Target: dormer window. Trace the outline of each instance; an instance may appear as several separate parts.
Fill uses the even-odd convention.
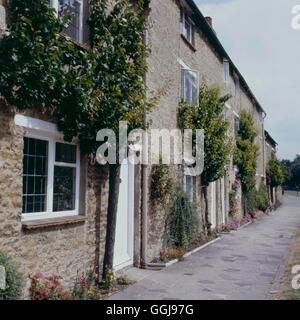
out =
[[[50,0],[50,6],[56,9],[57,14],[60,19],[62,19],[65,17],[70,17],[70,21],[68,25],[64,30],[64,33],[77,42],[82,43],[83,41],[83,0]]]
[[[181,10],[181,34],[193,47],[195,43],[195,38],[194,34],[195,30],[193,21],[191,19],[184,10]]]

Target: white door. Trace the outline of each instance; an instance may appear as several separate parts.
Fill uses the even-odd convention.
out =
[[[211,220],[212,228],[215,228],[217,223],[217,217],[216,198],[216,182],[212,182],[211,185]]]
[[[125,160],[121,167],[121,182],[119,196],[117,217],[116,232],[115,244],[114,253],[114,269],[117,270],[133,264],[134,233],[134,166]]]
[[[225,179],[224,176],[221,180],[221,200],[222,216],[222,224],[224,225],[226,221],[224,220],[226,220],[225,213],[226,210],[225,205]]]

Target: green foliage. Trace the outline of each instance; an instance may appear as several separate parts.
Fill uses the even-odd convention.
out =
[[[116,279],[117,284],[121,286],[128,286],[132,284],[133,284],[133,280],[132,280],[126,275],[120,275],[122,276],[118,276]]]
[[[300,157],[298,154],[293,161],[287,160],[283,160],[282,162],[284,177],[284,185],[289,188],[292,189],[298,189],[300,186]]]
[[[249,190],[243,194],[243,202],[245,213],[248,214],[254,215],[257,209],[256,200],[256,193],[255,186],[254,188]]]
[[[272,157],[268,165],[267,172],[268,181],[270,185],[272,188],[280,186],[284,181],[284,174],[283,167],[281,163],[277,158],[275,152],[274,154],[273,152]]]
[[[182,103],[179,113],[179,124],[182,129],[203,129],[205,134],[204,141],[204,170],[202,178],[203,185],[208,186],[210,182],[215,181],[224,176],[226,172],[227,163],[232,150],[231,143],[227,135],[229,124],[224,118],[225,103],[231,97],[227,96],[222,97],[220,94],[220,89],[216,87],[210,88],[204,83],[200,86],[199,99],[199,105],[191,106],[185,103]]]
[[[170,166],[162,164],[158,164],[160,165],[156,165],[152,166],[151,193],[151,200],[155,203],[165,203],[167,199],[171,196],[174,191],[174,180],[171,175]]]
[[[91,48],[84,50],[61,33],[67,22],[58,20],[54,14],[54,10],[48,7],[46,0],[31,0],[27,1],[11,0],[11,24],[6,34],[0,41],[0,92],[10,104],[20,109],[29,108],[37,108],[42,111],[49,111],[56,119],[60,130],[64,133],[65,138],[68,142],[74,137],[79,137],[81,142],[81,150],[87,153],[95,152],[98,147],[95,141],[96,133],[103,128],[110,128],[118,132],[119,120],[129,121],[129,130],[138,127],[143,127],[145,113],[152,108],[153,104],[146,102],[146,87],[143,80],[147,70],[146,58],[148,53],[147,47],[144,43],[144,34],[146,23],[143,7],[144,1],[140,0],[133,3],[129,0],[118,0],[114,6],[108,11],[108,0],[90,0],[90,9],[91,17],[89,22],[90,28]]]
[[[98,284],[98,274],[92,269],[90,269],[80,275],[78,274],[75,282],[73,290],[72,295],[75,299],[86,300],[100,300],[101,298],[100,290]]]
[[[242,189],[244,194],[248,193],[247,197],[249,198],[247,202],[252,203],[253,195],[253,191],[255,188],[257,160],[258,155],[259,151],[259,147],[255,144],[254,140],[257,135],[252,117],[249,113],[243,110],[240,116],[240,127],[236,141],[237,145],[235,153],[235,162],[238,167],[239,171],[238,177],[242,183]]]
[[[263,183],[262,182],[256,194],[256,205],[257,209],[261,210],[261,211],[265,212],[270,208],[270,204],[268,194],[267,188],[265,184]]]
[[[6,278],[6,287],[4,290],[0,289],[0,300],[16,300],[21,298],[24,285],[24,279],[22,274],[18,271],[10,257],[4,253],[0,251],[0,266],[2,266],[5,268]]]
[[[168,219],[168,243],[170,246],[181,247],[187,247],[192,241],[196,239],[198,234],[199,228],[199,221],[197,213],[196,206],[192,203],[190,201],[184,192],[180,191],[177,194],[171,207],[171,213]]]

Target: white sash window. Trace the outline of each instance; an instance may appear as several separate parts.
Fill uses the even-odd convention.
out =
[[[25,131],[23,153],[23,197],[22,220],[26,221],[36,219],[62,217],[78,215],[79,211],[79,194],[80,172],[80,157],[79,146],[75,143],[67,143],[63,141],[63,137],[57,130],[55,125],[47,122],[19,115],[15,117],[15,124],[25,127]]]

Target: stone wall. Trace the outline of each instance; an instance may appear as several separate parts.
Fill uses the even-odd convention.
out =
[[[92,166],[87,161],[81,173],[82,177],[86,175],[84,180],[85,188],[83,196],[85,207],[84,212],[79,212],[88,218],[84,223],[43,228],[29,231],[25,231],[21,224],[22,201],[23,141],[24,129],[14,124],[14,112],[8,106],[1,102],[0,109],[0,229],[0,250],[7,252],[17,262],[25,276],[41,271],[48,275],[55,274],[61,276],[66,286],[72,287],[78,271],[83,271],[90,267],[97,267],[103,255],[105,235],[105,219],[107,203],[107,197],[106,176],[103,168]],[[41,117],[35,114],[36,117],[46,120],[45,116]]]
[[[151,9],[149,20],[149,30],[147,34],[147,40],[151,50],[150,58],[148,58],[149,70],[147,77],[147,82],[150,92],[156,92],[162,88],[166,88],[167,92],[160,100],[157,109],[151,114],[149,118],[153,128],[178,128],[177,122],[179,102],[181,99],[181,61],[191,69],[199,72],[199,81],[206,81],[209,86],[219,86],[223,94],[230,93],[235,93],[234,86],[234,77],[232,73],[228,84],[224,85],[224,78],[223,57],[219,56],[203,34],[201,30],[197,30],[195,37],[195,42],[194,49],[189,46],[182,38],[180,34],[180,9],[179,2],[171,0],[166,1],[152,0],[150,5]],[[150,232],[148,236],[148,259],[150,260],[157,255],[162,245],[162,236],[164,228],[164,223],[165,215],[164,210],[151,210],[149,205],[149,216],[148,229]],[[229,207],[229,192],[235,179],[235,174],[231,163],[228,176],[225,180],[225,222],[229,221],[228,213]],[[237,95],[233,94],[229,102],[232,109],[230,113],[231,131],[231,135],[234,134],[234,123],[233,110],[239,114],[241,102],[241,95]],[[200,180],[198,177],[197,181],[196,196],[200,221],[204,221],[204,208],[203,197],[201,193]],[[221,209],[220,180],[217,183],[217,220],[218,224],[222,224]],[[209,187],[208,193],[209,211],[211,208],[211,191]]]

